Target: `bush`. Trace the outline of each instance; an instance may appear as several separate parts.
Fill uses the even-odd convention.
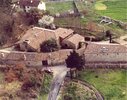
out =
[[[55,39],[52,39],[48,40],[44,42],[40,45],[41,51],[42,52],[52,52],[58,50],[59,48]]]

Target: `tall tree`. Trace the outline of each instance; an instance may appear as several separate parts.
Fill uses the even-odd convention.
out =
[[[106,37],[109,37],[109,43],[112,43],[112,34],[110,30],[107,30],[106,33]]]
[[[73,68],[76,68],[76,70],[82,70],[85,63],[84,57],[79,55],[74,49],[73,53],[72,51],[66,60],[65,59],[67,67],[71,69],[70,70]],[[71,72],[70,73],[71,75]],[[72,75],[71,76],[72,78]]]

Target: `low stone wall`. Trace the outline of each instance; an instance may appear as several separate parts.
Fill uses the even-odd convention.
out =
[[[120,62],[126,62],[127,64],[127,53],[123,53],[125,52],[121,53],[123,52],[119,53],[105,53],[91,54],[93,53],[87,54],[85,53],[84,57],[86,62],[117,62],[115,63]]]
[[[105,63],[107,62],[100,62],[102,63],[94,62],[95,63],[91,62],[86,62],[84,66],[84,68],[93,69],[99,68],[103,68],[116,69],[127,69],[127,61],[126,63],[122,63],[121,61],[121,63],[109,62]]]
[[[0,50],[0,64],[6,64],[11,65],[15,64],[13,65],[18,64],[24,64],[28,66],[42,66],[42,61],[44,60],[48,60],[49,64],[51,64],[52,62],[52,64],[64,62],[65,60],[72,50],[68,49],[66,51],[66,49],[64,50],[60,50],[55,52],[47,53],[43,53],[27,52],[12,51],[8,51]]]
[[[39,66],[43,66],[42,63],[43,60],[47,60],[49,63],[49,65],[54,65],[62,63],[66,62],[65,61],[65,60],[68,56],[72,50],[70,49],[64,49],[66,50],[61,50],[54,52],[48,53],[44,53],[28,52],[11,51],[0,50],[0,65],[15,65],[20,64],[18,65],[25,64],[27,66],[31,66],[29,67],[36,66],[34,67]],[[100,54],[95,54],[89,53],[91,54],[86,54],[87,53],[84,54],[84,49],[85,51],[85,47],[82,48],[76,51],[81,55],[84,55],[85,63],[85,67],[88,68],[125,68],[123,69],[127,68],[127,53],[114,53],[106,54],[98,53]]]

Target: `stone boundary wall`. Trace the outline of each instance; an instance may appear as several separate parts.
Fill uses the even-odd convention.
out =
[[[27,66],[31,66],[29,67],[36,66],[34,67],[39,66],[43,66],[42,63],[43,60],[47,60],[49,63],[49,65],[56,65],[62,63],[66,62],[65,61],[65,60],[72,50],[70,49],[66,49],[64,50],[60,50],[55,52],[49,53],[43,53],[27,52],[11,51],[0,50],[0,65],[10,65],[25,64]],[[119,54],[117,53],[103,54],[102,53],[98,54],[85,54],[84,53],[85,48],[82,48],[76,51],[81,55],[84,55],[85,63],[85,67],[88,68],[103,68],[101,67],[106,68],[127,68],[127,53],[119,53]]]
[[[88,69],[92,69],[103,68],[116,69],[127,69],[127,62],[125,63],[121,63],[109,62],[105,63],[107,62],[100,62],[102,63],[94,62],[95,63],[91,62],[86,62],[84,66],[84,68]]]
[[[19,64],[24,64],[28,66],[42,66],[42,61],[44,60],[48,60],[50,64],[51,62],[52,64],[56,63],[60,63],[64,62],[64,61],[70,53],[72,50],[70,49],[66,50],[66,49],[64,50],[60,50],[55,52],[47,53],[43,53],[27,52],[11,51],[0,50],[0,64],[6,64],[10,65]]]

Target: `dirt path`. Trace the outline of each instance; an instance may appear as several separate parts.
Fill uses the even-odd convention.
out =
[[[54,78],[51,85],[49,94],[48,95],[48,100],[56,100],[57,97],[62,83],[65,77],[68,70],[64,65],[60,65],[62,66],[57,66],[53,68],[50,68],[53,70],[54,74]]]

